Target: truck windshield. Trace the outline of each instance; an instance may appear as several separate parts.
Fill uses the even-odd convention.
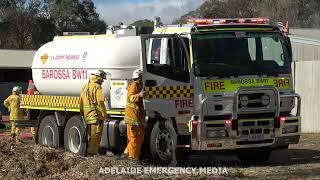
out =
[[[286,74],[291,72],[291,70],[287,47],[284,39],[278,32],[220,32],[214,33],[196,33],[192,35],[193,58],[194,62],[195,75],[203,77],[206,76],[226,76],[239,75]]]

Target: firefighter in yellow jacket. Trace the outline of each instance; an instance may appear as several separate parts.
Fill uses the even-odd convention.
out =
[[[127,134],[129,142],[123,156],[127,156],[134,159],[139,159],[141,146],[143,142],[144,135],[144,131],[146,126],[145,115],[143,104],[143,98],[145,94],[142,90],[142,72],[139,68],[133,72],[133,81],[129,84],[128,89],[127,101],[125,111],[125,115],[124,120],[127,125]]]
[[[14,121],[17,120],[22,120],[24,117],[24,113],[23,109],[20,108],[20,105],[19,94],[21,94],[22,88],[18,86],[15,86],[12,90],[12,95],[9,96],[4,102],[4,106],[9,109],[10,114],[11,128],[11,135],[14,137],[18,137],[20,133],[20,129],[18,128],[16,128]]]
[[[101,85],[106,77],[107,73],[102,70],[97,70],[96,72],[92,73],[89,82],[85,85],[83,87],[81,91],[80,98],[80,113],[84,118],[86,123],[87,129],[87,133],[89,137],[87,148],[87,155],[97,155],[99,148],[101,139],[103,127],[103,122],[107,119],[106,106],[105,107],[106,102]]]

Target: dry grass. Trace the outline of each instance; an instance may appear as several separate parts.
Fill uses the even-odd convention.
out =
[[[64,151],[41,146],[35,144],[29,140],[21,143],[17,143],[9,138],[0,139],[0,179],[30,179],[39,178],[72,179],[76,178],[87,179],[175,179],[268,179],[320,179],[320,134],[303,134],[299,144],[290,146],[289,150],[275,151],[268,162],[243,166],[232,163],[226,163],[228,174],[218,175],[176,174],[178,175],[158,174],[114,175],[113,174],[103,175],[99,174],[100,167],[147,167],[156,165],[148,160],[137,162],[108,156],[80,157]],[[202,162],[203,165],[212,166],[212,162]],[[189,162],[186,166],[195,166],[194,162]]]

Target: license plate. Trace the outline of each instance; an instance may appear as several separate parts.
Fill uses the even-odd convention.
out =
[[[248,139],[250,141],[257,141],[264,140],[264,138],[263,134],[249,134]]]

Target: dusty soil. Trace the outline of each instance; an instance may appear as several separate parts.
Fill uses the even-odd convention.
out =
[[[64,151],[38,145],[34,144],[32,140],[26,139],[18,143],[8,137],[2,137],[0,140],[0,179],[45,179],[49,178],[62,179],[72,179],[76,178],[87,179],[243,179],[302,179],[320,179],[320,134],[303,134],[298,145],[293,145],[287,150],[276,151],[272,153],[269,161],[263,163],[246,165],[246,166],[231,161],[229,162],[219,163],[219,165],[227,168],[227,174],[141,174],[130,175],[126,174],[99,174],[100,167],[154,167],[157,165],[150,160],[145,160],[141,162],[137,162],[116,157],[108,156],[80,157]],[[212,167],[217,165],[217,162],[202,162],[200,166],[205,166]],[[188,167],[199,166],[193,162],[188,162],[183,166]]]

